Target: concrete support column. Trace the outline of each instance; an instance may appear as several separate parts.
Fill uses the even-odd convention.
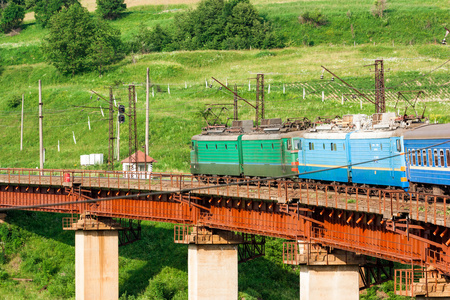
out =
[[[207,245],[190,244],[188,250],[188,277],[189,300],[225,300],[238,298],[238,245],[215,245],[211,244]]]
[[[113,299],[115,300],[119,298],[118,273],[119,264],[118,263],[118,230],[79,230],[75,232],[75,270],[76,300],[106,300]]]
[[[302,265],[300,271],[300,300],[332,299],[335,300],[359,300],[359,269],[358,265]]]

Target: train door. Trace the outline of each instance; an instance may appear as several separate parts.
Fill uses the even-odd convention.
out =
[[[389,162],[389,173],[392,179],[394,179],[395,176],[394,171],[396,157],[392,157],[396,154],[397,154],[397,150],[399,144],[400,146],[400,142],[399,138],[391,138],[389,139],[390,143],[390,148],[389,157],[390,155]],[[398,151],[399,154],[401,152],[399,151]]]
[[[352,132],[348,133],[347,133],[345,138],[344,147],[345,152],[347,161],[347,171],[348,181],[351,182],[352,182],[352,165],[351,154],[350,137],[352,133]]]
[[[280,147],[281,155],[282,173],[285,174],[286,174],[287,168],[288,167],[286,167],[289,155],[286,155],[291,148],[291,139],[289,138],[287,139],[280,139]]]
[[[239,165],[239,170],[241,175],[243,175],[243,158],[242,141],[242,135],[240,135],[237,140],[236,142],[236,146],[238,151]]]

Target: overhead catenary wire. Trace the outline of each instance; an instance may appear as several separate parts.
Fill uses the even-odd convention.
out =
[[[229,186],[237,186],[252,183],[288,178],[317,173],[355,166],[392,158],[408,154],[402,151],[401,153],[371,160],[328,168],[296,174],[270,177],[248,180],[244,180],[241,182],[233,182],[226,184],[222,184],[209,186],[190,188],[181,189],[170,191],[160,191],[156,192],[142,193],[120,196],[92,199],[77,201],[63,202],[42,204],[22,206],[4,208],[0,208],[0,211],[18,210],[25,209],[30,209],[47,207],[69,205],[76,204],[93,203],[116,200],[123,199],[130,199],[151,196],[164,195],[177,193],[182,194],[200,190],[221,188]],[[450,140],[446,140],[426,147],[415,149],[419,151],[442,145],[450,142]]]

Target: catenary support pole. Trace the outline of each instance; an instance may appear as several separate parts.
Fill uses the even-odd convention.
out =
[[[145,154],[148,155],[149,143],[149,88],[150,84],[149,75],[149,68],[147,68],[146,79],[146,117],[145,136]]]
[[[21,132],[20,147],[21,152],[23,149],[23,128],[24,112],[24,94],[22,94],[22,100],[21,117]]]
[[[40,146],[39,150],[40,156],[40,169],[43,169],[44,167],[44,161],[43,154],[44,156],[43,149],[43,124],[42,105],[43,107],[42,98],[42,89],[41,80],[38,81],[39,89],[39,142]]]

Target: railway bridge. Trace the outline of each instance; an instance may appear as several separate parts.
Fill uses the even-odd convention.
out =
[[[450,244],[450,211],[448,207],[449,196],[414,193],[396,189],[379,189],[371,187],[301,182],[278,178],[255,180],[195,176],[190,174],[181,174],[111,171],[13,169],[0,169],[0,210],[17,209],[72,214],[62,220],[64,229],[75,231],[76,251],[76,299],[118,299],[118,232],[125,229],[116,219],[152,220],[177,224],[174,233],[174,242],[189,244],[189,299],[237,299],[237,259],[244,261],[264,254],[263,238],[257,239],[254,235],[284,238],[283,262],[300,266],[300,299],[359,299],[359,290],[395,278],[396,293],[400,295],[422,297],[450,297],[450,258],[448,248]],[[411,269],[393,270],[393,261],[411,265]]]

